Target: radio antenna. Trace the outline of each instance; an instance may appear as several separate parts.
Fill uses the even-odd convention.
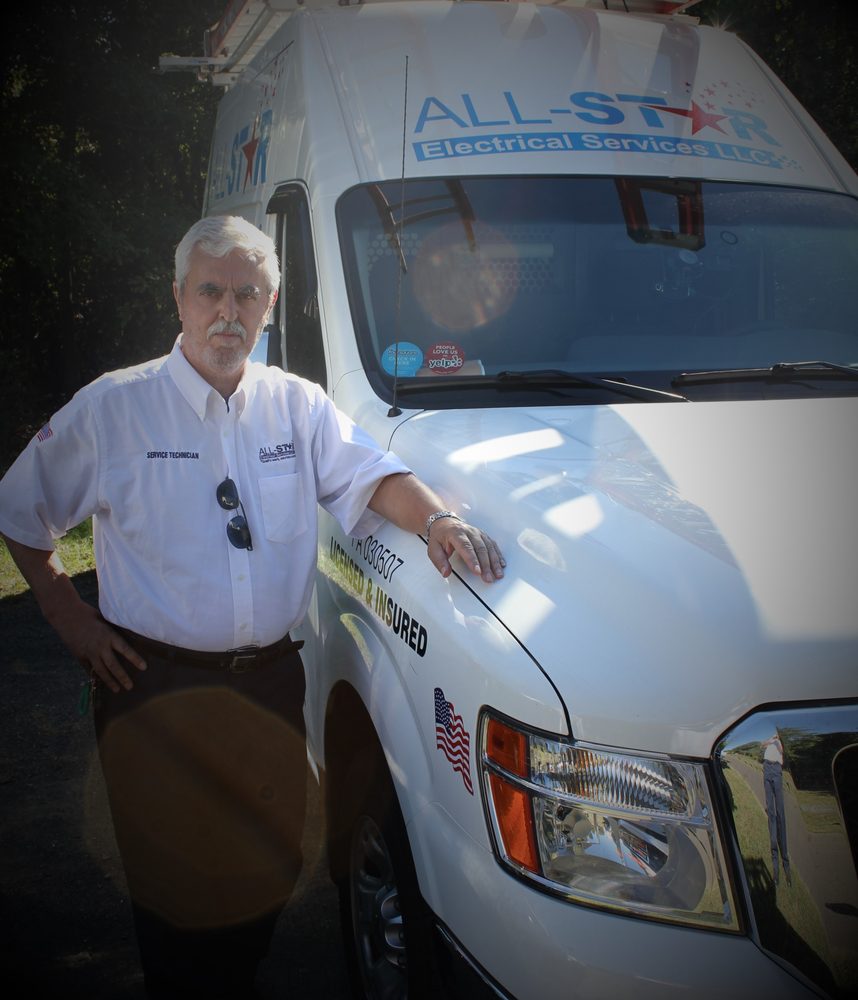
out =
[[[404,217],[405,211],[405,169],[407,114],[408,80],[408,54],[405,58],[401,168],[400,203],[400,213],[397,225],[397,243],[399,259],[399,265],[397,269],[397,279],[394,332],[394,380],[392,404],[388,412],[388,417],[395,417],[401,415],[401,410],[397,405],[399,349],[402,278],[407,269],[403,240]]]

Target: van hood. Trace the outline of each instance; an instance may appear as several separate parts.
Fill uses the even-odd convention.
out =
[[[485,586],[462,574],[552,681],[565,705],[573,735],[581,741],[707,757],[718,737],[737,719],[761,704],[855,697],[858,692],[858,534],[856,530],[858,398],[661,404],[423,412],[399,426],[390,445],[452,505],[499,540],[508,562],[505,580]]]

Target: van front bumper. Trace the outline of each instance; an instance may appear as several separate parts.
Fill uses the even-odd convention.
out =
[[[503,870],[490,852],[463,834],[448,815],[447,822],[434,824],[435,844],[449,877],[432,882],[442,891],[433,906],[447,950],[447,959],[458,980],[474,987],[459,996],[528,1000],[603,1000],[607,997],[633,997],[637,1000],[709,1000],[758,1000],[762,996],[775,996],[782,1000],[818,1000],[819,993],[744,934],[715,932],[631,917],[583,906],[541,892]],[[456,859],[456,879],[449,878],[451,856]]]

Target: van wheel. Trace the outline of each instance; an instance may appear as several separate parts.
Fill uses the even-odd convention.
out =
[[[376,776],[365,794],[352,823],[347,868],[338,884],[341,921],[354,994],[363,1000],[423,1000],[441,995],[433,986],[432,962],[433,938],[428,911],[420,896],[404,824],[390,776],[386,773]]]

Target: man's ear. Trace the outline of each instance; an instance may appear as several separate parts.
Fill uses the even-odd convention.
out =
[[[272,311],[277,301],[279,293],[279,290],[275,290],[272,295],[265,318],[265,322],[267,323],[271,316]]]
[[[173,295],[177,306],[180,322],[182,319],[182,313],[181,296],[178,287],[177,283],[174,281],[172,284]]]

